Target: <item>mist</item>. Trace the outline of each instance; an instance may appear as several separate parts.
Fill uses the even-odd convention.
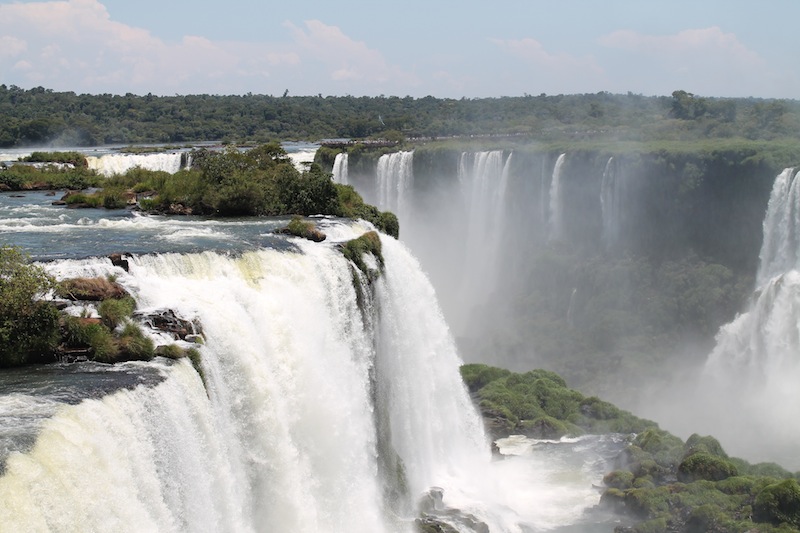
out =
[[[471,149],[420,149],[404,154],[403,170],[392,173],[387,154],[377,166],[351,162],[347,179],[367,200],[382,209],[395,209],[401,221],[400,239],[409,246],[432,281],[464,361],[490,364],[521,372],[541,367],[561,373],[573,388],[607,399],[685,438],[694,433],[715,435],[729,453],[751,461],[774,461],[795,470],[800,464],[791,444],[800,438],[796,425],[800,399],[792,384],[797,382],[799,283],[784,259],[779,273],[759,274],[763,224],[776,172],[746,164],[722,172],[713,157],[677,157],[612,150],[561,152],[531,146],[482,146]],[[780,238],[771,236],[764,241],[786,254]],[[764,284],[781,274],[766,293]]]

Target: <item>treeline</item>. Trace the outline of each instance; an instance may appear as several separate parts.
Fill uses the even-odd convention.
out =
[[[0,85],[0,148],[46,144],[81,146],[122,143],[178,143],[207,140],[264,142],[273,139],[317,140],[330,138],[407,137],[412,138],[491,135],[530,136],[542,140],[688,140],[713,137],[758,139],[797,138],[800,127],[800,101],[776,100],[701,97],[679,89],[670,96],[647,97],[630,93],[623,95],[604,92],[578,95],[549,95],[472,99],[331,96],[211,95],[160,96],[75,94],[38,87],[26,90],[15,86]]]

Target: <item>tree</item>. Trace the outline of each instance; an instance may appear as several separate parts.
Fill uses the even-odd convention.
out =
[[[30,264],[29,258],[16,248],[4,245],[0,247],[0,367],[14,366],[27,363],[47,360],[53,353],[58,340],[58,311],[52,306],[40,299],[54,287],[54,281],[41,267]]]

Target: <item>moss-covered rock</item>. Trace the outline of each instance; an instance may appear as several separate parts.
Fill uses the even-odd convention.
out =
[[[557,439],[566,435],[571,434],[569,427],[563,422],[552,417],[545,415],[532,420],[528,420],[522,421],[521,426],[525,435],[531,437],[541,439]]]
[[[715,456],[728,459],[728,457],[717,439],[711,436],[701,436],[697,434],[693,434],[688,438],[684,447],[685,453],[685,458],[697,452],[705,452]]]
[[[286,227],[277,230],[278,233],[282,233],[299,237],[316,242],[321,242],[326,239],[326,235],[317,228],[315,223],[306,220],[301,217],[297,216],[292,218],[292,219]]]
[[[363,273],[371,280],[376,278],[379,273],[384,267],[384,261],[382,253],[382,246],[379,235],[373,231],[365,233],[358,238],[350,240],[343,244],[341,248],[344,255],[349,260]],[[369,254],[374,257],[379,267],[379,271],[370,268],[364,260],[364,254]]]
[[[738,476],[738,471],[733,463],[726,459],[711,454],[706,452],[698,452],[691,455],[682,461],[678,467],[677,474],[678,480],[685,483],[690,483],[698,480],[719,481],[734,476]]]
[[[627,489],[632,487],[634,479],[633,473],[625,470],[615,470],[605,475],[603,479],[604,484],[609,487],[619,489]]]
[[[796,480],[788,479],[783,481],[766,486],[756,497],[753,507],[753,517],[755,521],[769,523],[777,525],[784,523],[800,528],[800,486]]]

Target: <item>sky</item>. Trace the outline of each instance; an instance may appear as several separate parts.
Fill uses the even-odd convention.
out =
[[[796,29],[800,14],[800,0],[503,0],[481,1],[405,0],[401,2],[342,0],[224,0],[112,0],[0,1],[0,84],[97,94],[231,94],[393,96],[467,98],[608,92],[669,96],[675,89],[712,97],[800,98],[800,38]]]

